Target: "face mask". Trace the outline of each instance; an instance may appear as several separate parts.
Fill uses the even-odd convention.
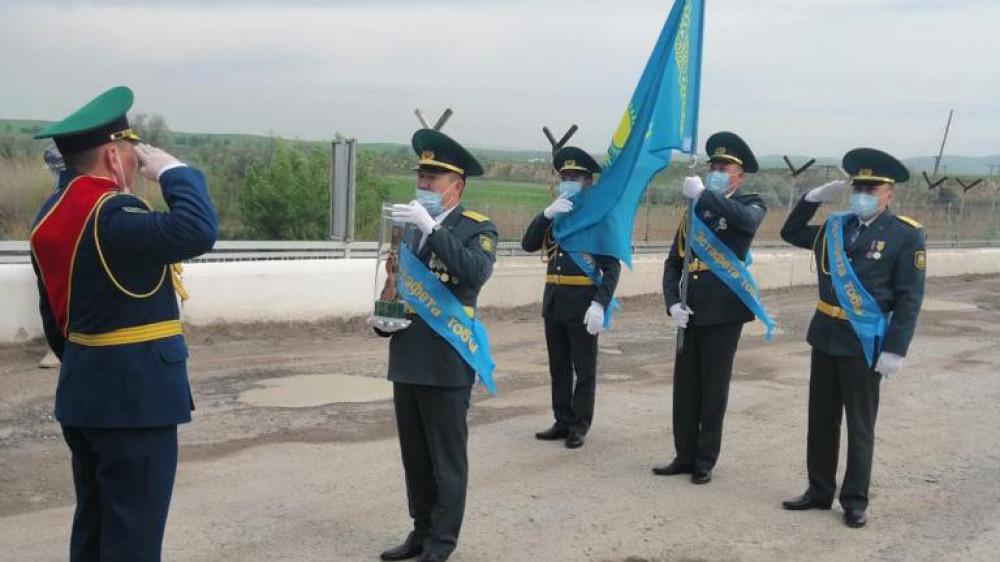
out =
[[[723,192],[729,189],[730,185],[730,178],[728,172],[718,171],[711,171],[707,174],[706,181],[706,185],[708,189],[714,192]]]
[[[865,193],[852,193],[849,199],[849,209],[860,218],[864,220],[868,219],[877,212],[879,204],[879,199],[877,196]]]
[[[582,189],[582,183],[578,181],[561,181],[558,187],[561,197],[570,198],[578,194]]]
[[[121,161],[120,156],[120,150],[116,150],[115,153],[118,166],[115,175],[115,180],[119,187],[124,193],[128,193],[131,191],[125,180],[124,168]]]
[[[416,189],[416,199],[428,212],[432,217],[436,217],[443,211],[442,206],[442,194],[428,190]]]

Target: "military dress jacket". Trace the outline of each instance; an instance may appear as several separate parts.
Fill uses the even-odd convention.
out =
[[[201,171],[183,166],[165,171],[159,180],[169,212],[154,212],[140,197],[119,192],[112,179],[63,172],[58,189],[45,201],[33,228],[32,257],[39,285],[41,314],[47,343],[62,361],[56,394],[55,417],[65,426],[88,428],[159,427],[189,422],[193,407],[186,367],[187,349],[179,328],[179,310],[171,265],[210,251],[217,237],[218,221]],[[58,248],[35,235],[42,222],[60,215],[49,211],[73,201],[72,190],[101,189],[106,191],[87,218],[69,265],[70,287],[65,323],[60,325],[49,298],[39,263]]]
[[[465,209],[460,205],[451,210],[440,226],[427,237],[421,249],[419,245],[422,235],[420,229],[408,227],[404,240],[410,250],[441,281],[466,309],[466,314],[475,315],[479,293],[491,275],[496,258],[497,228],[486,216]],[[475,372],[454,348],[407,306],[406,318],[412,321],[409,327],[390,334],[375,330],[380,336],[390,337],[388,377],[392,382],[420,385],[447,387],[462,387],[474,385]]]
[[[583,322],[587,310],[592,302],[596,302],[607,310],[614,295],[620,275],[621,263],[614,257],[596,254],[583,253],[583,259],[590,259],[600,281],[597,285],[588,282],[582,285],[587,275],[564,250],[551,237],[552,220],[539,213],[530,224],[522,239],[522,249],[527,252],[543,251],[547,266],[546,284],[543,295],[542,310],[543,317],[560,322]]]
[[[698,199],[694,211],[713,233],[741,260],[745,261],[753,239],[767,212],[763,199],[758,194],[735,194],[728,198],[720,194],[705,189]],[[689,266],[688,296],[687,305],[694,313],[690,318],[688,326],[703,326],[730,323],[745,323],[753,320],[755,316],[736,294],[692,254]],[[686,250],[686,212],[677,231],[664,267],[662,285],[667,311],[675,304],[680,302],[680,283],[684,257]]]
[[[883,350],[905,357],[914,332],[924,293],[926,260],[924,231],[917,221],[897,215],[886,209],[860,233],[854,243],[850,243],[851,233],[860,226],[855,216],[844,223],[844,242],[848,259],[860,282],[878,303],[882,313],[892,313],[885,337]],[[835,307],[839,306],[830,275],[827,257],[825,225],[808,225],[820,205],[803,198],[792,211],[781,231],[784,240],[800,248],[813,249],[817,271],[820,302]],[[814,348],[831,355],[846,356],[865,356],[860,342],[846,319],[834,317],[817,309],[809,326],[807,341]]]

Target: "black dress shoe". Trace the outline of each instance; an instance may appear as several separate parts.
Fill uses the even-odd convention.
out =
[[[566,427],[557,424],[544,431],[538,432],[535,435],[536,439],[541,440],[550,441],[564,439],[569,435],[569,429]]]
[[[423,541],[414,534],[412,532],[403,543],[397,546],[382,552],[380,556],[381,560],[386,561],[397,561],[415,558],[423,553]]]
[[[669,464],[662,466],[652,468],[653,474],[658,475],[665,476],[681,474],[688,474],[693,472],[693,467],[689,465],[685,465],[675,458]]]
[[[865,526],[867,522],[867,517],[864,510],[856,509],[849,509],[845,509],[844,517],[844,521],[847,526],[853,528],[860,528]]]
[[[806,493],[798,497],[788,500],[782,502],[783,508],[787,510],[808,510],[813,509],[830,510],[832,506],[832,501],[828,502],[822,502],[813,498],[807,493]]]
[[[450,556],[450,554],[446,554],[431,552],[427,552],[420,558],[419,562],[443,562],[447,560]]]
[[[709,469],[696,469],[692,474],[691,479],[694,484],[706,484],[712,481],[712,471]]]
[[[570,431],[566,439],[565,444],[566,448],[573,449],[579,448],[583,446],[585,439],[583,434],[577,431]]]

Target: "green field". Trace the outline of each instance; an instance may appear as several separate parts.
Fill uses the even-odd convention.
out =
[[[471,209],[480,209],[506,207],[540,209],[544,208],[551,200],[549,185],[542,183],[523,182],[476,178],[470,178],[465,192],[462,197],[463,205]],[[390,190],[390,202],[395,203],[409,202],[414,198],[415,175],[391,175],[386,177]]]

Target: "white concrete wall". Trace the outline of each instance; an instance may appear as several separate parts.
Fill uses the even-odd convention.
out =
[[[185,266],[185,284],[191,296],[185,307],[185,321],[198,325],[220,322],[291,321],[312,321],[330,317],[349,317],[369,314],[372,305],[375,269],[374,259],[351,260],[284,260],[247,262],[194,263]],[[8,265],[0,265],[0,343],[21,341],[42,335],[37,306],[38,298],[35,277],[29,264]],[[501,258],[479,301],[481,306],[506,307],[527,305],[541,301],[545,265],[535,257]],[[762,289],[814,284],[817,278],[810,268],[810,253],[804,250],[755,250],[752,270]],[[932,276],[1000,273],[1000,248],[981,249],[933,249],[928,251],[928,273]],[[618,296],[632,296],[660,292],[664,256],[660,255],[636,255],[633,271],[623,270]]]

